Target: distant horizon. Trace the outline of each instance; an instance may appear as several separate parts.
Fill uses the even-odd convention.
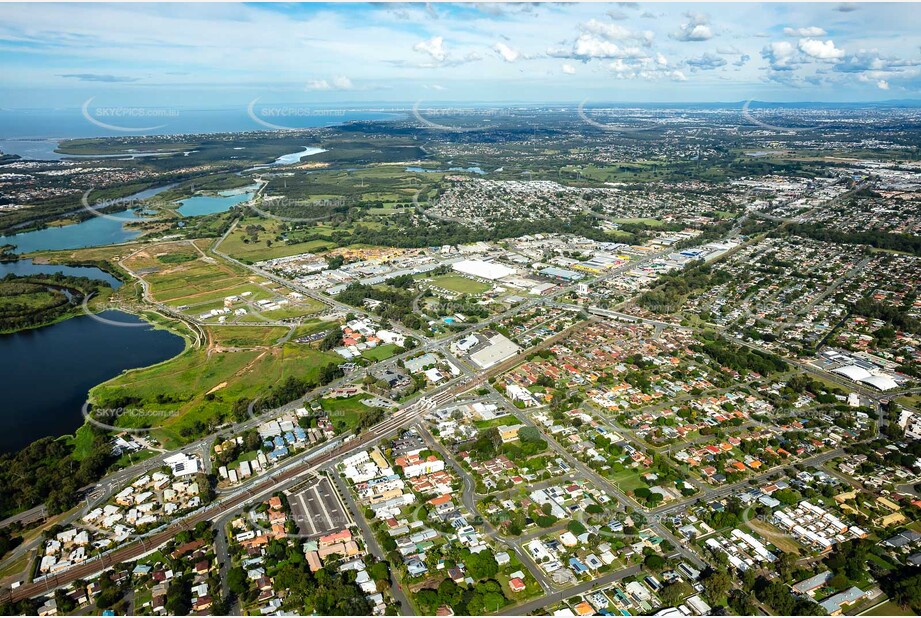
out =
[[[691,106],[741,106],[747,103],[753,105],[814,106],[818,105],[839,106],[867,106],[908,105],[921,107],[921,97],[900,99],[835,101],[819,100],[768,100],[758,99],[691,101],[612,101],[598,100],[582,101],[578,100],[542,101],[509,100],[481,101],[440,99],[436,100],[364,101],[348,100],[316,102],[292,100],[260,101],[260,106],[279,105],[298,105],[308,109],[315,108],[321,111],[337,111],[330,106],[351,106],[356,111],[368,111],[377,106],[383,109],[410,110],[417,104],[423,109],[448,105],[457,106],[458,111],[490,106],[501,107],[518,106],[531,108],[553,106],[596,108],[603,106],[666,106],[670,107]],[[190,104],[170,106],[177,109],[192,111],[227,111],[244,109],[249,102],[234,104],[198,106]],[[49,107],[0,107],[0,113],[33,111],[50,112],[70,112],[82,110],[80,105]],[[166,106],[137,104],[122,106],[140,109],[162,109]]]

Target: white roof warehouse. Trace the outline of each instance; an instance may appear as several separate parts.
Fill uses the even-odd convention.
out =
[[[452,265],[453,269],[461,273],[489,280],[496,280],[514,274],[514,270],[503,265],[479,260],[463,260]]]

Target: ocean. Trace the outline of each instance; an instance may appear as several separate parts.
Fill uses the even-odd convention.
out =
[[[63,156],[54,152],[60,140],[68,139],[141,135],[167,135],[257,131],[333,126],[351,121],[395,119],[401,117],[401,113],[325,108],[308,109],[300,107],[277,106],[254,107],[251,115],[249,108],[205,109],[158,109],[119,108],[121,112],[103,116],[100,110],[88,109],[89,120],[81,108],[50,110],[18,110],[0,109],[0,153],[16,154],[24,158],[44,160],[58,160]],[[137,130],[120,130],[105,128],[102,124]]]

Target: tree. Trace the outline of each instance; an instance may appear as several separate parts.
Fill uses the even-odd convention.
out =
[[[831,578],[828,582],[828,586],[837,590],[842,590],[849,587],[850,583],[847,577],[842,573],[838,573]]]
[[[226,616],[230,614],[231,605],[228,598],[218,596],[213,599],[210,614],[216,616]]]
[[[376,581],[381,580],[389,580],[389,571],[388,564],[383,561],[377,561],[368,568],[368,572],[372,579]]]
[[[494,577],[498,572],[498,564],[492,553],[487,551],[482,551],[477,553],[473,553],[466,559],[465,563],[468,573],[476,580],[486,579]]]
[[[783,552],[776,563],[776,568],[782,579],[789,580],[797,567],[796,563],[797,559],[796,555],[791,552]]]
[[[575,535],[580,535],[586,532],[585,526],[580,522],[576,520],[571,520],[567,526],[568,530]]]
[[[677,581],[673,583],[665,585],[658,593],[661,599],[666,605],[673,606],[679,605],[681,601],[692,593],[693,589],[686,583],[682,581]]]
[[[235,566],[228,571],[228,587],[235,595],[242,596],[247,592],[249,587],[246,572],[241,566]]]
[[[341,345],[343,340],[342,332],[338,327],[334,327],[330,330],[329,330],[319,344],[320,349],[326,351],[331,350]]]
[[[55,590],[54,597],[57,609],[60,614],[67,614],[71,612],[76,608],[76,604],[64,590],[59,588],[60,589]]]
[[[665,567],[665,559],[658,555],[653,553],[646,556],[644,560],[644,565],[649,569],[654,571],[658,571]]]
[[[440,604],[446,604],[453,607],[459,603],[462,597],[463,591],[452,579],[446,578],[439,584],[438,589]]]
[[[165,607],[168,613],[173,616],[186,615],[191,611],[191,581],[186,577],[176,577],[171,581],[167,591],[167,595]]]
[[[716,604],[726,595],[733,586],[733,581],[729,574],[725,571],[713,571],[703,580],[704,592],[706,597],[711,604]]]
[[[916,610],[921,610],[921,569],[913,568],[911,569],[900,569],[889,573],[881,582],[883,590],[901,607]]]

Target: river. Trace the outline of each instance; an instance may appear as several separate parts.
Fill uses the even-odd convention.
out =
[[[57,226],[6,236],[0,236],[0,245],[7,244],[16,245],[16,253],[27,253],[44,250],[61,250],[91,247],[127,242],[137,237],[141,232],[124,228],[125,223],[142,219],[144,215],[140,215],[130,208],[124,211],[113,213],[109,216],[103,217],[93,216],[79,223],[62,226]],[[128,196],[114,200],[110,203],[126,203],[137,200],[147,199],[174,187],[175,183],[146,189]]]

